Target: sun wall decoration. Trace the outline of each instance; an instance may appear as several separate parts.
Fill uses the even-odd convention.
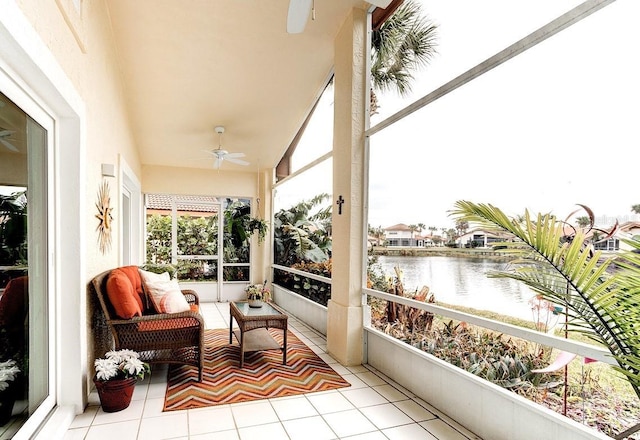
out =
[[[98,191],[98,200],[96,203],[97,212],[96,217],[99,221],[97,229],[98,233],[98,243],[101,253],[104,254],[111,249],[111,232],[112,228],[111,226],[113,219],[112,212],[113,208],[110,207],[110,189],[107,181],[104,180]]]

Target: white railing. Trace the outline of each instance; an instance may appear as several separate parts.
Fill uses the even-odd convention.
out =
[[[524,328],[466,313],[396,295],[365,288],[363,292],[370,296],[416,308],[489,329],[533,342],[552,347],[612,365],[617,365],[610,352],[604,349],[591,345],[562,338],[541,332]]]
[[[326,283],[330,285],[332,284],[332,279],[319,275],[314,274],[304,271],[291,268],[290,267],[273,264],[272,268],[299,275],[308,278],[312,279]]]
[[[585,358],[593,359],[611,365],[618,365],[608,350],[592,345],[559,337],[549,334],[513,325],[467,313],[454,310],[444,307],[366,288],[363,288],[363,294],[415,308],[485,328],[564,351],[576,354]],[[284,266],[273,264],[272,268],[295,274],[331,285],[332,279],[326,277],[295,269]],[[367,325],[370,330],[378,330],[371,326]]]

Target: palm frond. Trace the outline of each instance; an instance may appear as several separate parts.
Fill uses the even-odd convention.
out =
[[[421,4],[414,0],[407,0],[402,5],[381,27],[372,33],[372,50],[371,75],[373,86],[376,90],[395,90],[402,96],[411,90],[411,83],[414,78],[412,72],[428,63],[436,53],[437,37],[437,26],[431,23],[422,13]]]
[[[583,230],[568,226],[567,221],[560,221],[550,214],[538,214],[534,221],[527,210],[522,222],[509,218],[499,209],[489,204],[477,204],[466,201],[457,201],[451,215],[458,220],[463,220],[489,231],[509,234],[513,239],[499,243],[519,258],[511,262],[507,270],[493,273],[489,276],[510,278],[520,281],[547,300],[565,306],[569,312],[571,329],[589,333],[592,338],[606,346],[618,363],[618,370],[624,373],[636,393],[640,398],[640,293],[640,255],[633,252],[624,252],[614,257],[605,257],[599,252],[594,252]],[[640,250],[640,244],[634,243],[636,250]],[[593,213],[587,209],[589,216],[593,219]]]

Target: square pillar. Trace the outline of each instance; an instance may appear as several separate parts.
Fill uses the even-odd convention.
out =
[[[363,220],[365,154],[364,149],[365,112],[368,95],[366,68],[367,19],[365,10],[354,8],[351,15],[345,21],[335,40],[333,175],[332,246],[332,295],[328,305],[327,340],[327,351],[343,365],[359,365],[362,361],[363,322],[362,289],[365,260],[363,248],[363,234],[366,229]]]

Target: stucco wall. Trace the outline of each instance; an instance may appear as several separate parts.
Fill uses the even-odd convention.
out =
[[[140,165],[134,137],[128,118],[127,102],[119,74],[116,48],[112,43],[108,9],[105,1],[82,1],[82,15],[74,18],[72,10],[64,11],[72,7],[71,1],[61,0],[51,1],[31,0],[22,0],[17,3],[23,12],[74,86],[84,102],[86,110],[86,135],[85,192],[87,249],[85,255],[87,280],[104,269],[117,265],[119,257],[119,215],[118,208],[120,183],[118,177],[108,178],[111,189],[111,202],[114,216],[111,251],[102,256],[97,247],[95,208],[98,189],[102,179],[101,163],[115,164],[117,170],[120,155],[135,173],[140,177]],[[82,44],[74,36],[75,31]]]
[[[142,171],[142,189],[144,193],[158,193],[192,195],[208,195],[255,198],[257,193],[257,174],[248,172],[229,172],[224,170],[183,168],[145,165]]]

